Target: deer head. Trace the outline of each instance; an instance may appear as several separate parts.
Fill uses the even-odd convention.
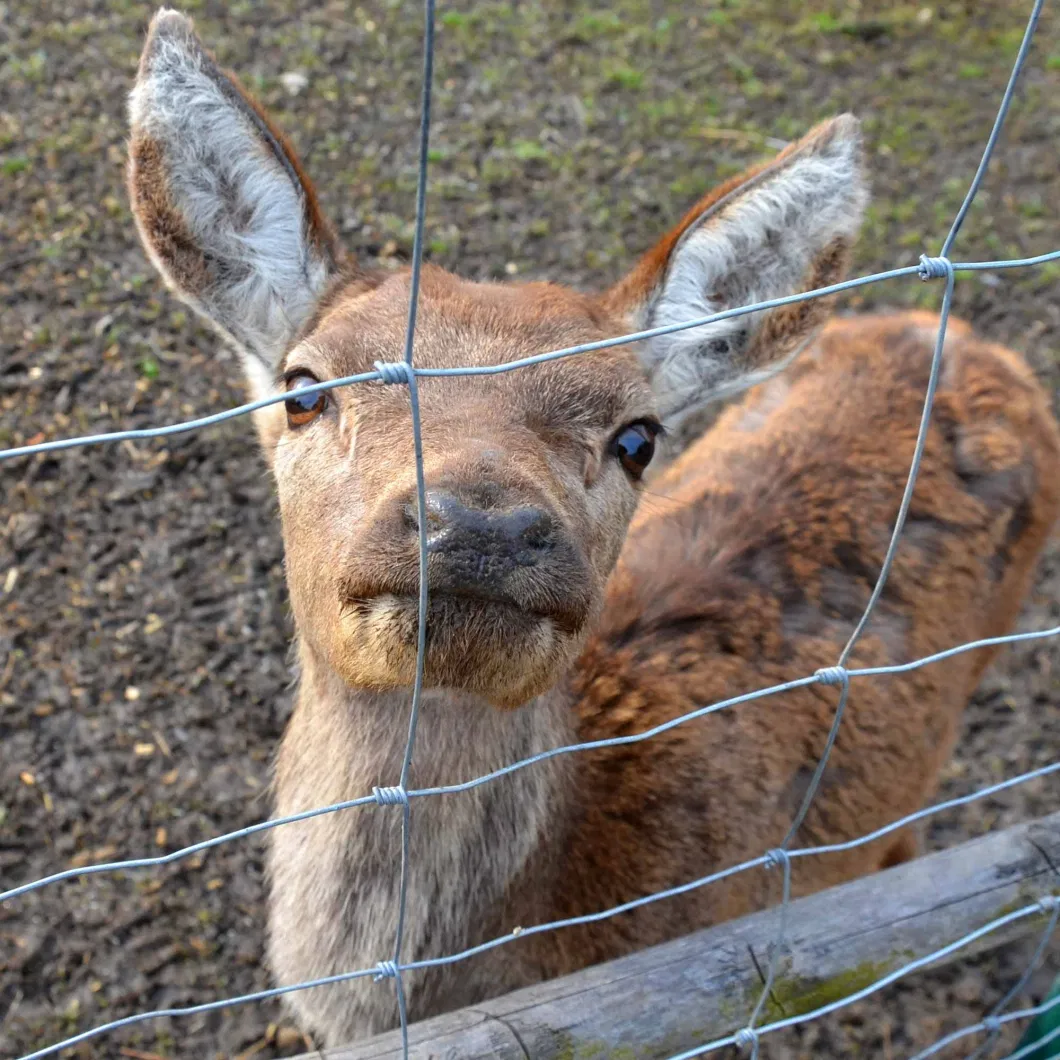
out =
[[[344,261],[307,177],[283,136],[231,75],[219,70],[184,17],[164,9],[153,19],[131,100],[130,195],[142,243],[170,287],[237,347],[254,398],[286,391],[288,400],[257,413],[259,436],[279,494],[291,597],[301,643],[352,686],[379,690],[412,684],[416,652],[419,531],[408,389],[376,382],[300,396],[306,384],[358,373],[402,356],[410,290],[410,270],[382,271]],[[813,300],[493,376],[420,379],[430,588],[425,682],[476,693],[500,707],[515,707],[554,684],[574,658],[590,628],[638,500],[641,479],[661,431],[716,397],[780,365],[806,343],[826,317],[827,305]],[[489,365],[822,286],[842,279],[866,195],[857,122],[846,116],[823,123],[774,159],[710,193],[614,288],[590,295],[555,284],[474,284],[428,264],[423,271],[414,359],[419,368]]]

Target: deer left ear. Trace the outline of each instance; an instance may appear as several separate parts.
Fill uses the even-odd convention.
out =
[[[625,315],[635,331],[702,318],[732,308],[833,284],[844,277],[867,198],[859,125],[852,116],[842,116],[820,125],[769,163],[735,178],[705,197],[605,298],[608,307]],[[775,370],[805,345],[828,316],[830,300],[813,299],[768,311],[762,311],[660,336],[641,344],[640,355],[665,420],[671,427],[716,397],[738,390]]]
[[[237,346],[255,397],[271,393],[276,365],[308,317],[337,267],[338,247],[318,208],[314,190],[288,143],[234,77],[220,70],[197,36],[189,19],[164,8],[152,19],[130,103],[129,194],[140,237],[152,261],[172,290]]]

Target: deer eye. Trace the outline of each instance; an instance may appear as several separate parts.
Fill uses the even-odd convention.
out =
[[[329,398],[326,390],[300,394],[298,391],[320,381],[308,371],[300,370],[287,377],[287,397],[285,403],[288,425],[292,429],[304,426],[314,420],[327,406]]]
[[[651,421],[638,421],[624,427],[614,437],[609,448],[610,453],[618,458],[624,469],[634,480],[638,480],[649,464],[654,454],[656,438],[662,431],[661,425]]]

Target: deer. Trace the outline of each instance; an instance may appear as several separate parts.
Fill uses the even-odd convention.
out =
[[[486,376],[419,376],[428,596],[423,691],[409,789],[462,782],[559,746],[640,733],[716,701],[832,668],[878,578],[912,457],[939,319],[921,310],[835,317],[834,301],[818,297]],[[420,523],[409,386],[397,384],[410,298],[411,269],[362,263],[343,252],[293,147],[234,75],[220,69],[184,15],[163,8],[151,21],[131,98],[127,187],[140,240],[163,280],[237,351],[252,398],[283,396],[253,417],[278,500],[297,658],[297,694],[275,763],[274,813],[283,817],[365,795],[400,776],[417,655]],[[821,682],[704,716],[643,741],[553,757],[462,792],[322,815],[270,831],[266,956],[276,983],[289,985],[376,965],[393,952],[403,812],[410,814],[403,962],[450,954],[521,927],[604,910],[759,856],[780,841],[803,800],[836,711],[837,688]],[[470,282],[427,261],[422,268],[413,361],[418,368],[484,366],[663,326],[834,284],[846,276],[868,194],[865,150],[855,117],[827,119],[770,159],[705,195],[618,283],[588,294],[554,282]],[[1044,393],[1024,359],[951,319],[920,473],[894,566],[850,667],[896,664],[1013,629],[1060,504],[1060,434]],[[907,672],[852,683],[839,736],[795,845],[822,845],[865,835],[918,809],[933,795],[991,651],[977,650]],[[403,973],[409,1020],[418,1020],[628,953],[758,909],[777,895],[778,876],[763,867],[593,923],[525,937],[456,964]],[[391,1028],[399,1021],[394,985],[363,978],[287,995],[299,1026],[329,1047]],[[791,894],[804,895],[914,858],[919,840],[908,827],[855,850],[791,861]],[[664,440],[719,397],[727,403],[709,430],[669,453]],[[311,388],[380,365],[381,378],[328,390]]]

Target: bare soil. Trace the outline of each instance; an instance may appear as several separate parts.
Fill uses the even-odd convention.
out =
[[[757,0],[510,3],[462,0],[440,6],[428,257],[472,277],[547,277],[589,287],[611,281],[706,189],[832,113],[850,109],[866,121],[875,197],[856,266],[862,272],[908,263],[937,250],[977,162],[1019,41],[1030,0],[963,0],[924,4]],[[269,762],[288,711],[286,652],[290,628],[273,496],[247,420],[158,442],[104,446],[0,464],[0,883],[11,886],[76,864],[167,851],[266,817]],[[137,245],[122,186],[126,99],[151,6],[130,0],[10,0],[0,4],[0,444],[174,422],[241,402],[234,358],[162,289]],[[48,888],[0,908],[0,1055],[16,1056],[120,1015],[243,993],[269,985],[263,962],[262,842],[251,838],[156,872],[97,876]],[[294,137],[349,248],[366,257],[399,258],[410,252],[421,31],[418,4],[191,0],[184,4],[225,63],[239,70]],[[954,254],[967,260],[1026,255],[1060,248],[1060,19],[1048,6],[1007,131]],[[912,980],[835,1018],[763,1042],[769,1057],[903,1056],[978,1017],[1015,981],[1029,948],[1018,946]],[[1060,641],[1009,649],[977,692],[942,793],[950,797],[1050,761],[1060,745]],[[82,1046],[76,1056],[279,1057],[303,1046],[272,1003],[146,1023]],[[1023,350],[1050,388],[1060,382],[1060,266],[961,278],[957,310],[987,335]],[[937,819],[925,835],[930,848],[1055,809],[1057,782],[1028,785]],[[1019,626],[1039,629],[1060,622],[1060,546],[1051,548]],[[938,305],[939,286],[908,281],[865,289],[844,306]]]

